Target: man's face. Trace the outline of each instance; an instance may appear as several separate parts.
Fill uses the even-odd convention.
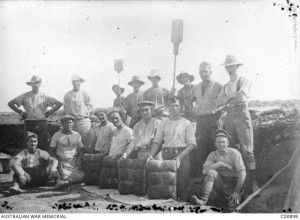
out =
[[[201,68],[200,66],[199,73],[199,74],[202,80],[205,81],[209,81],[211,76],[211,72],[212,73],[209,66],[202,66]]]
[[[27,142],[28,149],[31,151],[35,151],[35,150],[37,147],[38,143],[38,139],[34,137],[30,137]]]
[[[116,95],[121,95],[121,89],[117,88],[119,87],[115,87],[114,86],[113,91]]]
[[[186,74],[185,74],[181,76],[181,80],[183,85],[189,84],[190,83],[190,79],[188,75]]]
[[[118,112],[114,112],[110,114],[110,118],[112,122],[115,127],[118,127],[123,123],[120,115]]]
[[[142,108],[140,111],[140,113],[142,117],[142,119],[149,119],[151,116],[152,110],[151,112],[151,107],[146,107],[148,108]]]
[[[170,104],[170,111],[171,115],[176,116],[180,115],[180,106],[179,101],[177,101],[175,102]]]
[[[80,90],[81,85],[81,81],[79,80],[74,80],[73,82],[72,80],[73,90],[78,91]]]
[[[167,111],[163,111],[159,116],[159,119],[163,121],[164,120],[165,120],[169,117],[169,113]]]
[[[225,68],[227,72],[229,75],[234,74],[236,74],[238,67],[238,65],[232,65],[230,66],[225,66]]]
[[[226,137],[220,136],[216,138],[215,141],[215,145],[218,151],[221,152],[226,152],[226,150],[229,144],[228,138]]]
[[[105,113],[106,112],[98,112],[100,113],[96,113],[98,114],[96,115],[100,121],[101,122],[106,122],[107,121],[107,117]]]
[[[34,83],[31,85],[32,89],[33,90],[37,91],[41,85],[41,82],[38,82]]]
[[[62,124],[64,130],[67,131],[71,131],[72,130],[73,122],[71,119],[67,119],[69,120],[65,120]]]
[[[139,91],[140,87],[141,87],[141,83],[137,82],[134,82],[131,84],[134,90],[135,91]]]
[[[158,77],[153,77],[149,78],[153,86],[154,85],[158,85],[160,80],[160,78]]]

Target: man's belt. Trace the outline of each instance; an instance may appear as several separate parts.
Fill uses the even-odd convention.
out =
[[[185,147],[163,147],[162,152],[167,154],[176,155],[182,152],[183,150],[184,152]]]

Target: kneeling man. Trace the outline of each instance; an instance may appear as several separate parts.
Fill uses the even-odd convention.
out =
[[[225,130],[220,129],[215,132],[214,137],[215,145],[217,150],[210,153],[203,166],[203,172],[202,183],[200,193],[200,198],[194,195],[191,197],[191,201],[193,204],[202,206],[207,204],[208,199],[213,202],[216,198],[223,194],[225,198],[228,203],[228,208],[232,209],[240,203],[241,199],[241,192],[244,182],[246,176],[245,167],[242,157],[239,151],[233,148],[228,148],[230,137]]]
[[[13,179],[14,185],[9,190],[13,193],[21,193],[23,188],[35,186],[39,186],[46,185],[47,181],[54,180],[59,182],[58,174],[57,169],[58,161],[54,158],[49,155],[45,150],[37,149],[38,141],[38,137],[35,133],[28,132],[27,144],[28,148],[22,151],[13,158],[12,166],[11,167],[14,172]]]

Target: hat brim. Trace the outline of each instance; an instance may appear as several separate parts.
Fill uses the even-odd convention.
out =
[[[26,82],[27,85],[31,85],[41,83],[43,81],[40,80],[38,81],[32,81]]]
[[[77,80],[72,80],[72,82],[75,81],[80,81],[82,83],[86,81],[83,79],[77,79],[79,80],[75,79]]]
[[[180,75],[179,74],[176,78],[177,82],[181,84],[183,84],[182,80],[181,79],[182,76]],[[193,75],[189,75],[188,73],[188,75],[190,79],[190,83],[194,81],[194,76]]]
[[[76,118],[70,117],[66,117],[59,120],[62,122],[62,123],[68,120],[72,120],[74,123],[75,119]]]
[[[223,66],[234,66],[235,65],[240,66],[244,64],[242,63],[236,62],[238,63],[233,63],[225,64],[227,63],[220,64]]]
[[[163,79],[159,76],[157,75],[155,76],[148,76],[149,81],[150,80],[154,78],[159,78],[159,80]]]
[[[132,81],[128,82],[128,86],[129,84],[131,87],[134,82],[138,82],[140,85],[144,85],[145,83],[144,82],[139,80],[134,80],[136,81]]]

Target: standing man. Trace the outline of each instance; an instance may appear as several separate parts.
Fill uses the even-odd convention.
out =
[[[99,118],[100,124],[97,125],[94,129],[94,134],[92,144],[92,153],[101,154],[107,155],[109,153],[112,140],[116,128],[112,123],[108,121],[107,116],[107,109],[101,108],[95,112],[95,115]]]
[[[253,151],[253,130],[252,125],[251,118],[248,107],[250,87],[251,85],[248,80],[244,77],[238,75],[237,71],[239,67],[244,64],[239,62],[234,55],[227,55],[224,64],[222,64],[225,68],[230,77],[230,81],[226,84],[225,84],[219,97],[220,104],[227,103],[227,114],[225,120],[225,127],[230,136],[234,139],[232,143],[234,147],[238,144],[239,148],[247,169],[247,180],[250,177],[252,188],[252,192],[253,192],[259,189],[256,178],[256,163]]]
[[[116,97],[113,102],[113,107],[115,107],[124,108],[125,104],[125,97],[121,95],[124,93],[125,89],[115,84],[115,85],[112,86],[112,89],[116,96]]]
[[[203,172],[204,176],[202,176],[201,181],[202,185],[201,186],[199,198],[195,195],[192,194],[191,201],[194,205],[198,205],[202,206],[207,204],[208,201],[215,202],[214,200],[220,200],[222,195],[224,195],[226,202],[227,200],[229,210],[233,210],[241,201],[242,188],[245,180],[246,175],[245,168],[240,152],[237,150],[232,148],[228,148],[230,137],[225,130],[220,129],[215,132],[213,139],[214,139],[214,145],[218,149],[210,153],[203,166]]]
[[[146,159],[149,157],[152,144],[158,127],[161,121],[157,119],[152,117],[152,111],[155,103],[147,101],[143,101],[138,104],[138,106],[142,119],[142,120],[135,125],[133,129],[133,136],[134,140],[130,143],[122,157],[122,158],[126,158],[134,151],[138,152],[137,153],[137,158],[140,159]],[[155,159],[161,160],[161,153],[158,154]]]
[[[141,120],[141,116],[138,109],[137,104],[143,101],[143,93],[144,92],[140,91],[140,87],[145,84],[139,77],[140,76],[133,76],[131,81],[128,84],[133,87],[134,91],[125,98],[125,110],[127,113],[131,118],[129,127],[132,128],[133,128],[135,124]]]
[[[46,118],[47,118],[61,107],[62,103],[51,97],[41,92],[40,93],[40,88],[42,80],[38,75],[33,75],[30,81],[25,83],[32,87],[32,91],[22,94],[8,103],[9,107],[20,115],[22,119],[25,119],[25,131],[29,131],[34,133],[38,135],[38,144],[39,142],[38,148],[44,150],[48,150],[48,140],[50,137],[47,127],[47,122]],[[24,112],[18,108],[22,105],[26,111]],[[48,107],[52,107],[52,109],[48,111],[47,110]]]
[[[153,69],[148,77],[152,84],[152,87],[148,89],[144,92],[144,97],[142,98],[146,101],[149,101],[154,102],[154,108],[156,108],[160,106],[167,106],[168,104],[168,99],[172,96],[170,92],[166,89],[159,86],[159,82],[162,78],[159,70],[155,69]],[[175,94],[175,91],[171,91],[174,92]]]
[[[125,114],[123,110],[119,108],[115,108],[110,111],[109,116],[113,124],[116,128],[114,132],[112,141],[108,157],[109,156],[112,158],[121,157],[124,153],[125,152],[127,147],[133,139],[132,133],[132,129],[127,126],[123,123],[123,119],[125,116]]]
[[[180,200],[185,201],[187,188],[189,182],[190,174],[190,166],[189,153],[197,146],[195,138],[194,130],[191,122],[184,118],[180,115],[180,111],[181,107],[178,99],[175,97],[170,99],[170,117],[161,122],[160,126],[159,126],[152,145],[150,155],[147,160],[148,161],[152,159],[161,149],[162,153],[163,160],[176,160],[177,164],[177,196]]]
[[[61,182],[57,187],[61,187],[66,186],[73,183],[79,183],[83,180],[84,176],[83,170],[81,172],[82,166],[82,161],[83,151],[82,151],[84,147],[82,143],[80,134],[77,132],[72,130],[73,124],[75,120],[74,116],[69,115],[61,116],[62,129],[54,134],[51,141],[50,148],[50,154],[58,160],[59,166],[58,170],[60,175]]]
[[[186,71],[181,71],[181,72],[176,78],[178,82],[179,83],[183,85],[183,87],[179,90],[177,95],[179,99],[180,103],[182,107],[181,112],[184,113],[184,117],[188,119],[188,120],[192,120],[193,118],[192,110],[193,108],[193,99],[192,92],[194,85],[190,83],[192,83],[194,79],[194,77],[193,75],[189,75]]]
[[[90,116],[93,110],[91,102],[91,99],[89,95],[81,89],[81,85],[85,80],[79,76],[75,75],[72,76],[72,81],[73,89],[65,94],[64,99],[64,114],[73,116],[75,118],[73,128],[73,130],[79,132],[82,138],[82,141],[85,147],[88,147],[88,141],[86,137],[91,127]]]
[[[208,61],[203,61],[200,65],[199,70],[199,74],[202,81],[193,88],[192,93],[193,101],[197,102],[193,110],[197,120],[196,127],[196,135],[198,147],[192,157],[192,161],[195,166],[192,167],[192,176],[201,175],[202,173],[202,167],[205,160],[210,152],[214,150],[211,146],[213,146],[212,137],[213,132],[218,129],[218,119],[212,112],[217,106],[217,97],[220,93],[222,89],[222,85],[219,83],[211,79],[212,70],[211,69],[211,65]]]

